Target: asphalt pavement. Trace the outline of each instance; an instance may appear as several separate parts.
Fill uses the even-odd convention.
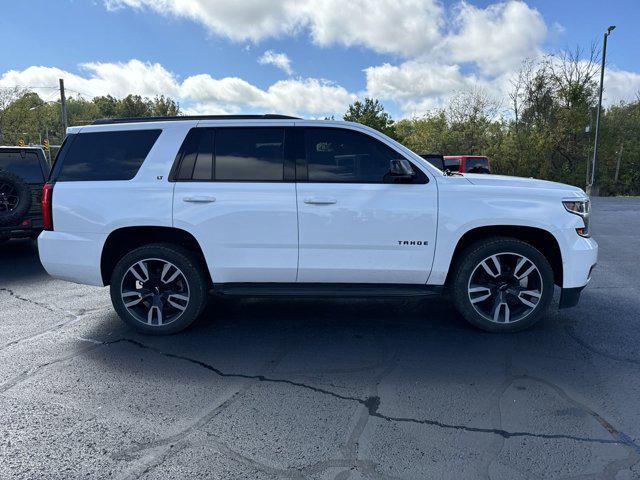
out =
[[[397,300],[213,299],[203,319],[186,332],[168,337],[147,337],[130,332],[112,311],[107,288],[88,287],[51,279],[42,271],[34,244],[16,240],[0,246],[0,479],[26,478],[257,479],[288,478],[329,479],[395,478],[406,479],[543,479],[548,478],[623,479],[640,478],[640,198],[595,198],[593,204],[593,235],[601,246],[599,265],[577,308],[559,311],[555,306],[548,317],[529,331],[507,335],[488,334],[471,328],[443,298]]]

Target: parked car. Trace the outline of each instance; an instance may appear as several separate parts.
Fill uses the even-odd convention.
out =
[[[49,174],[49,167],[42,149],[34,147],[9,147],[1,146],[0,151],[0,243],[12,238],[36,238],[42,229],[42,219],[40,203],[43,186]]]
[[[432,165],[442,171],[446,170],[445,169],[444,157],[440,154],[420,154],[420,158],[421,157],[426,160]]]
[[[210,291],[223,295],[265,296],[387,296],[449,293],[460,313],[475,326],[494,332],[509,332],[529,327],[543,317],[551,302],[555,284],[561,287],[560,308],[575,306],[597,260],[597,244],[589,235],[589,199],[580,188],[546,181],[490,175],[458,176],[444,174],[412,151],[379,132],[357,123],[306,120],[272,116],[221,116],[110,120],[70,129],[43,192],[44,231],[39,238],[39,254],[44,267],[52,276],[89,285],[109,285],[114,308],[126,323],[142,333],[165,334],[183,330],[203,312]]]
[[[489,159],[485,156],[457,155],[455,156],[444,156],[444,162],[445,168],[453,172],[468,173],[491,173]]]

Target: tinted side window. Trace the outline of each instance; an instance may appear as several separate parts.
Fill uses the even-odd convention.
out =
[[[382,183],[390,167],[390,160],[402,157],[380,142],[363,134],[348,130],[324,128],[308,128],[306,135],[306,145],[308,169],[308,182],[356,183]]]
[[[44,181],[43,174],[37,154],[31,151],[5,151],[0,153],[0,170],[4,170],[12,173],[20,177],[25,181],[29,183],[41,183]]]
[[[215,180],[230,181],[283,181],[284,165],[284,128],[221,128],[216,130],[214,143],[215,153]]]
[[[85,133],[78,134],[63,157],[58,181],[93,181],[116,180],[130,180],[135,176],[160,134],[162,130],[131,130],[125,131]]]
[[[184,143],[182,161],[180,165],[180,169],[177,175],[177,180],[194,180],[209,181],[213,179],[213,130],[207,129],[194,129],[190,131]]]

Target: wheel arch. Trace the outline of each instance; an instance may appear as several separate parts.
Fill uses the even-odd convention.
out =
[[[562,255],[560,245],[555,236],[549,231],[537,227],[510,225],[492,225],[477,227],[469,230],[462,235],[458,241],[451,257],[446,279],[445,285],[449,285],[456,267],[456,264],[462,251],[472,244],[485,239],[496,237],[508,237],[517,239],[527,243],[538,249],[550,262],[553,272],[555,285],[563,286],[563,270]]]
[[[100,265],[102,279],[105,286],[110,284],[111,275],[118,261],[127,253],[138,247],[153,243],[169,243],[179,245],[194,253],[197,257],[211,286],[213,282],[200,244],[192,234],[180,228],[159,226],[131,226],[117,229],[110,233],[105,242],[102,249]]]

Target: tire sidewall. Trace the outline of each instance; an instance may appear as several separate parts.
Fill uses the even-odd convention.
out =
[[[8,183],[13,185],[17,192],[19,198],[17,206],[13,211],[0,213],[0,226],[8,226],[19,223],[19,222],[28,212],[31,206],[31,192],[28,183],[23,179],[14,173],[4,170],[0,170],[0,183]]]
[[[207,282],[200,265],[196,258],[187,250],[177,246],[162,244],[155,244],[138,248],[123,256],[116,265],[112,273],[110,287],[111,300],[117,313],[126,324],[138,332],[153,335],[164,335],[176,333],[187,328],[196,320],[203,310],[207,300]],[[157,326],[152,326],[141,322],[132,315],[125,306],[121,296],[121,285],[123,277],[129,268],[138,261],[150,258],[155,258],[171,262],[179,268],[185,276],[189,285],[189,304],[180,317],[167,325]]]
[[[507,238],[497,238],[490,241],[479,242],[466,249],[461,255],[461,261],[456,265],[457,270],[452,287],[452,294],[455,306],[465,319],[475,326],[486,331],[498,333],[503,332],[514,332],[528,328],[536,323],[545,315],[552,300],[554,292],[554,277],[552,268],[549,262],[541,252],[531,245],[519,240]],[[468,296],[468,283],[472,273],[481,261],[492,255],[507,252],[523,255],[533,262],[538,269],[542,278],[543,286],[542,295],[535,310],[519,321],[507,324],[494,323],[481,316],[474,308]]]

